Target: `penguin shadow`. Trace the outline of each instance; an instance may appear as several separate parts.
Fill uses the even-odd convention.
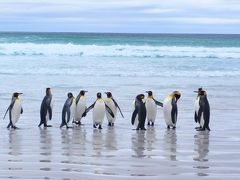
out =
[[[69,156],[71,155],[72,143],[72,131],[70,131],[67,129],[61,129],[61,142],[62,148],[61,146],[62,151],[62,155],[65,156]]]
[[[207,131],[198,131],[194,137],[194,155],[193,160],[199,162],[197,165],[197,166],[192,167],[198,170],[197,173],[198,176],[208,176],[209,167],[207,163],[205,162],[208,162],[209,144],[209,132]]]
[[[40,139],[40,155],[48,156],[51,155],[52,145],[52,138],[51,131],[45,128],[44,129],[40,128],[39,127]]]
[[[156,138],[156,132],[154,127],[151,127],[147,129],[146,134],[147,149],[148,151],[152,151],[154,149],[153,145],[155,144]]]
[[[163,144],[165,155],[167,158],[168,159],[172,161],[177,161],[177,135],[175,130],[171,130],[167,129],[166,128],[164,136],[164,140]]]
[[[109,150],[117,150],[118,148],[117,149],[117,144],[116,135],[115,128],[111,127],[108,127],[107,131],[105,135],[105,148]]]
[[[23,154],[21,153],[22,141],[22,133],[18,131],[17,131],[14,129],[10,129],[9,132],[9,153],[7,154],[17,156]],[[11,161],[10,159],[9,161]]]
[[[51,171],[51,166],[48,164],[51,163],[52,145],[52,140],[51,131],[46,128],[39,128],[40,138],[40,146],[39,144],[40,150],[40,156],[39,162],[42,163],[39,168],[42,171]]]
[[[145,154],[145,150],[146,150],[145,146],[146,142],[145,144],[146,139],[145,134],[146,131],[137,131],[136,133],[132,133],[131,141],[132,143],[132,150],[134,151],[134,155],[131,156],[134,157],[142,158],[146,156]]]
[[[72,143],[74,144],[78,144],[85,145],[86,136],[86,132],[87,133],[85,128],[81,126],[77,126],[73,128],[72,133]]]
[[[207,131],[197,131],[196,135],[194,137],[194,155],[193,160],[196,161],[200,161],[200,162],[204,161],[208,161],[209,145],[209,132]]]
[[[101,130],[97,129],[93,129],[92,140],[92,147],[95,153],[95,155],[93,156],[97,157],[101,157],[102,155],[102,150],[104,142],[103,137],[103,132],[102,134]]]

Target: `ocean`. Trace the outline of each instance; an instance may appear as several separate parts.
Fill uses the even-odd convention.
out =
[[[240,107],[238,98],[240,90],[240,35],[188,34],[115,34],[81,33],[17,33],[1,32],[0,37],[0,116],[3,116],[10,102],[12,93],[16,91],[23,93],[22,98],[24,112],[17,125],[21,129],[15,130],[7,130],[8,118],[0,121],[0,178],[34,179],[59,178],[74,179],[78,178],[93,179],[131,178],[152,179],[166,178],[171,179],[201,178],[220,179],[237,179],[240,174],[238,166],[240,161],[240,152],[239,119]],[[67,97],[67,93],[72,92],[76,97],[81,89],[87,90],[87,104],[90,105],[95,101],[97,92],[111,91],[125,115],[124,120],[118,115],[115,128],[108,128],[106,118],[102,131],[93,130],[92,125],[91,112],[83,120],[84,125],[67,130],[60,130],[61,116],[62,107]],[[179,109],[179,116],[176,130],[167,131],[163,116],[162,109],[158,107],[158,111],[155,128],[150,128],[145,132],[135,132],[131,124],[132,103],[137,94],[144,93],[148,90],[152,90],[155,99],[161,101],[174,90],[180,91],[182,95],[178,103]],[[196,94],[192,92],[202,86],[207,92],[211,108],[210,132],[196,132],[194,118],[194,102]],[[52,88],[54,102],[52,128],[40,129],[37,126],[40,120],[39,110],[46,86]]]

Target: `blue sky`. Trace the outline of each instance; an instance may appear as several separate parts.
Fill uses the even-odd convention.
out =
[[[98,32],[149,33],[240,33],[240,0],[53,0],[0,0],[0,31],[23,31],[66,32]]]

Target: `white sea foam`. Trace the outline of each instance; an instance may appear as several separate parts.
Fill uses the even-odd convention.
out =
[[[153,46],[143,45],[139,46],[127,45],[109,45],[111,46],[103,45],[94,45],[60,44],[45,44],[23,43],[2,43],[0,46],[0,55],[5,56],[73,56],[96,57],[150,57],[159,58],[163,57],[172,58],[215,58],[226,59],[230,58],[232,59],[236,59],[240,58],[240,47],[195,47],[173,46]]]

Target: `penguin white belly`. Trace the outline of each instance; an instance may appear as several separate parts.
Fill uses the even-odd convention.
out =
[[[76,105],[75,98],[74,98],[70,107],[70,121],[69,121],[70,123],[73,118],[75,114],[76,109]]]
[[[93,123],[97,123],[102,124],[103,121],[105,116],[105,110],[106,112],[105,108],[105,104],[103,100],[97,100],[97,101],[94,106],[93,111]]]
[[[83,113],[85,112],[86,108],[86,99],[81,97],[77,105],[76,105],[75,120],[76,121],[81,121]]]
[[[19,99],[16,99],[11,111],[11,118],[13,126],[15,126],[15,125],[19,119],[21,112],[21,107],[22,109],[21,102]]]
[[[172,110],[172,106],[171,102],[172,102],[171,98],[168,97],[164,99],[163,106],[163,112],[165,121],[168,127],[169,126],[175,126],[172,122],[171,114]]]
[[[155,122],[157,111],[157,106],[154,100],[152,99],[147,99],[146,102],[145,106],[146,105],[147,114],[147,118],[148,122],[151,121],[151,122]]]
[[[106,100],[105,102],[107,106],[111,109],[114,115],[114,119],[109,113],[109,112],[106,111],[106,116],[108,120],[108,122],[113,123],[115,122],[117,113],[117,108],[114,103],[113,100]]]
[[[197,99],[195,101],[194,108],[197,115],[200,107],[199,104],[199,97],[197,97]]]

